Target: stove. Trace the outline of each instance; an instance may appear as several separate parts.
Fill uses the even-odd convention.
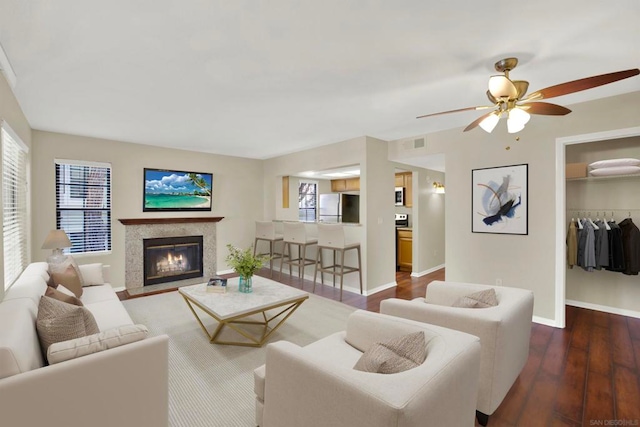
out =
[[[409,227],[409,223],[408,214],[402,213],[396,213],[395,216],[395,224],[396,228],[407,227]]]

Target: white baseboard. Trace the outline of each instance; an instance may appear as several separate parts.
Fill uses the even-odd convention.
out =
[[[394,281],[377,287],[369,290],[363,290],[363,295],[368,296],[372,295],[374,294],[397,286],[397,283]],[[348,289],[352,292],[359,293],[359,289],[353,288],[350,289],[346,286],[345,289]]]
[[[413,277],[421,277],[439,270],[443,268],[445,268],[445,264],[441,264],[439,265],[434,267],[427,270],[425,270],[421,272],[412,272],[410,276]]]
[[[218,271],[217,270],[216,275],[222,275],[235,273],[233,269],[227,269],[229,270],[224,270]]]
[[[640,312],[632,310],[624,309],[608,306],[567,299],[565,301],[566,305],[600,311],[612,314],[620,315],[637,318],[640,318]]]
[[[535,316],[532,316],[532,321],[536,323],[551,327],[560,328],[560,327],[555,320],[537,316],[533,315]]]

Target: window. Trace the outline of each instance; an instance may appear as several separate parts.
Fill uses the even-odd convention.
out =
[[[317,182],[299,181],[299,196],[298,200],[299,216],[299,221],[312,222],[317,220]]]
[[[4,285],[6,289],[16,280],[28,263],[28,241],[27,194],[27,159],[28,149],[17,136],[6,124],[2,122],[1,136],[2,146],[3,224],[4,264]]]
[[[63,160],[56,160],[56,227],[65,231],[69,237],[73,247],[65,249],[65,253],[77,254],[81,253],[107,251],[111,250],[111,164]]]

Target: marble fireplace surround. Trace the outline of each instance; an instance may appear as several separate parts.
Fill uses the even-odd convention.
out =
[[[216,223],[223,219],[223,217],[206,217],[180,218],[150,218],[118,219],[125,227],[125,287],[130,294],[141,293],[156,290],[201,283],[208,277],[213,277],[216,273]],[[161,238],[191,236],[194,235],[203,235],[203,277],[194,278],[148,286],[144,286],[143,269],[143,239],[150,238]]]

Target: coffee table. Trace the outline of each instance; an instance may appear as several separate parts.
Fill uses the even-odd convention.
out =
[[[178,288],[182,296],[211,342],[216,344],[261,347],[269,338],[308,297],[308,293],[259,276],[252,276],[253,293],[239,293],[238,286],[239,277],[227,279],[227,293],[211,293],[206,291],[206,283]],[[194,305],[213,318],[218,322],[217,327],[211,334],[194,309]],[[226,325],[249,341],[229,341],[220,339],[220,334]],[[262,325],[259,335],[240,325]],[[276,313],[266,313],[274,309]]]

